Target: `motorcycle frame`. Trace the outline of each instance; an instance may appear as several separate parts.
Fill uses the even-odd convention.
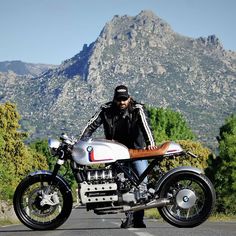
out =
[[[121,170],[134,186],[138,188],[138,187],[144,180],[155,166],[159,165],[157,164],[164,158],[162,158],[158,160],[156,159],[152,160],[144,171],[141,175],[137,177],[135,174],[133,177],[121,163],[124,163],[124,161],[122,162],[115,162],[114,164],[117,168],[117,169]],[[129,161],[129,163],[132,163],[134,161]]]
[[[158,168],[159,173],[157,180],[156,186],[155,187],[155,191],[158,192],[160,188],[167,178],[176,173],[182,172],[189,173],[194,173],[199,175],[204,174],[203,170],[199,169],[195,167],[187,166],[183,166],[177,167],[166,172],[162,172],[160,168],[159,169],[159,164],[163,159],[168,158],[173,158],[176,156],[174,155],[167,155],[165,156],[160,156],[157,160],[155,156],[154,158],[156,159],[152,159],[152,160],[144,171],[140,176],[134,175],[135,179],[134,180],[133,176],[120,164],[124,162],[118,162],[114,163],[118,169],[119,169],[124,172],[127,178],[131,181],[132,185],[138,188],[138,187],[144,180],[148,175],[154,168],[156,165]],[[183,152],[178,154],[178,156],[179,156],[189,155],[196,159],[196,155],[195,155],[190,152]],[[143,160],[147,160],[145,157]],[[134,161],[128,161],[131,163]]]

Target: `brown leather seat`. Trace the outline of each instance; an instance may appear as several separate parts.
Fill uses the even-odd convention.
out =
[[[144,158],[153,158],[155,156],[161,156],[165,154],[170,144],[170,142],[166,142],[152,150],[140,149],[129,149],[130,158],[133,159]]]

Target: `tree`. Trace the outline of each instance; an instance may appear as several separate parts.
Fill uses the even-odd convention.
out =
[[[0,169],[0,198],[9,198],[11,197],[16,186],[21,179],[32,170],[42,168],[47,166],[46,160],[42,155],[38,154],[26,146],[23,141],[26,137],[26,133],[19,131],[20,127],[19,123],[20,117],[18,113],[14,104],[7,102],[7,103],[0,105]]]
[[[31,149],[35,150],[36,153],[40,153],[42,155],[46,158],[49,169],[49,170],[53,170],[53,168],[55,164],[56,160],[55,157],[52,156],[48,147],[48,140],[44,139],[39,139],[30,143],[30,145],[29,145]]]
[[[172,168],[179,166],[193,166],[204,170],[207,166],[207,162],[208,158],[212,155],[210,150],[202,145],[200,142],[194,140],[195,136],[191,129],[189,127],[182,114],[178,112],[175,112],[170,109],[158,108],[152,108],[154,107],[148,109],[148,112],[150,120],[151,127],[153,131],[154,137],[156,143],[162,143],[165,141],[175,141],[181,145],[184,150],[189,151],[195,154],[198,158],[194,158],[189,156],[183,157],[184,156],[177,157],[173,160],[165,159],[160,163],[160,166],[163,171],[166,171]]]
[[[158,108],[150,107],[148,110],[149,115],[150,119],[150,124],[152,128],[154,137],[156,143],[160,143],[166,140],[174,140],[172,141],[181,140],[192,140],[196,137],[195,136],[192,131],[189,127],[182,114],[178,112],[175,112],[170,109]]]
[[[207,173],[213,182],[216,190],[217,198],[216,211],[227,214],[236,214],[236,197],[235,199],[236,191],[236,115],[232,115],[227,118],[224,125],[220,129],[218,140],[219,144],[219,155],[213,159],[213,157],[209,159]]]

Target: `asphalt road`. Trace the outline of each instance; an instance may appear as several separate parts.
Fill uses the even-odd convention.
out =
[[[55,230],[49,231],[33,231],[21,224],[17,225],[10,226],[0,227],[0,236],[69,236],[105,236],[109,235],[114,236],[231,236],[236,235],[236,222],[208,222],[208,221],[197,227],[189,229],[180,229],[172,226],[164,222],[150,219],[144,219],[147,226],[147,229],[137,229],[133,228],[127,229],[120,229],[121,218],[125,215],[96,215],[92,212],[88,212],[84,209],[79,208],[73,210],[71,215],[67,221],[62,226]]]

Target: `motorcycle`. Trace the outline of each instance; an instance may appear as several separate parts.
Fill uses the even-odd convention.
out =
[[[177,156],[190,156],[193,158],[197,157],[190,152],[185,151],[178,143],[172,142],[166,142],[152,150],[140,150],[128,149],[123,145],[114,141],[99,139],[89,139],[85,141],[78,141],[63,134],[59,140],[53,139],[49,139],[48,143],[52,154],[57,158],[53,171],[41,170],[31,173],[20,182],[15,191],[13,201],[15,213],[21,222],[28,227],[35,230],[44,230],[55,229],[64,223],[70,215],[73,205],[73,200],[71,187],[64,178],[59,173],[60,168],[65,162],[70,163],[70,167],[78,185],[78,192],[81,205],[86,207],[87,211],[92,210],[97,214],[107,214],[126,213],[153,208],[157,208],[163,219],[172,225],[178,227],[194,227],[199,225],[208,219],[214,207],[216,198],[214,188],[211,182],[204,174],[202,170],[193,167],[185,166],[174,168],[164,173],[159,166],[160,162],[165,159],[173,159]],[[131,167],[133,161],[145,159],[149,160],[149,164],[145,171],[139,177]],[[153,184],[147,176],[154,170],[155,168],[155,180]],[[144,185],[145,179],[148,179],[148,183]]]

